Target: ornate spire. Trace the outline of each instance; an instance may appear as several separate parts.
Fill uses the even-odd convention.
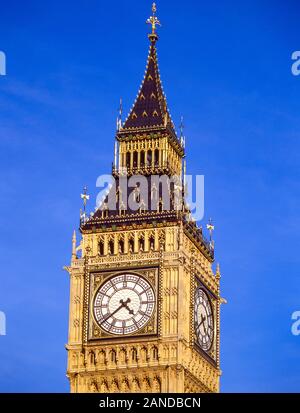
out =
[[[152,7],[153,14],[146,22],[152,25],[152,33],[148,35],[150,42],[150,48],[147,61],[145,75],[133,106],[119,133],[149,128],[154,129],[168,128],[175,134],[174,126],[169,113],[167,105],[166,97],[163,91],[158,65],[158,61],[156,47],[156,41],[158,40],[158,36],[156,32],[156,26],[161,24],[155,14],[157,12],[155,2]]]

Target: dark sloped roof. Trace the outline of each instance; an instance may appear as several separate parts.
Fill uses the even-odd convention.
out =
[[[164,94],[161,81],[158,67],[158,63],[156,47],[156,43],[157,37],[150,37],[150,47],[145,75],[141,86],[134,104],[121,130],[133,130],[141,128],[169,127],[174,132],[174,127],[167,106],[166,98]]]

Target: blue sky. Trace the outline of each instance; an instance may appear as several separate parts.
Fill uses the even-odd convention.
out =
[[[185,117],[187,144],[188,174],[205,174],[205,222],[211,215],[215,223],[216,258],[221,263],[222,294],[229,302],[222,309],[222,391],[274,391],[300,391],[300,338],[291,334],[291,313],[300,309],[299,255],[300,149],[300,78],[291,75],[291,53],[300,49],[299,8],[297,1],[259,0],[202,2],[196,1],[160,0],[158,4],[158,15],[162,23],[158,48],[161,74],[173,120],[178,126],[181,114]],[[86,183],[94,198],[97,192],[95,185],[97,176],[110,171],[113,154],[114,131],[119,97],[123,98],[126,113],[133,102],[143,75],[148,49],[146,18],[150,15],[151,1],[28,1],[0,2],[0,49],[7,55],[7,77],[0,76],[0,192],[1,196],[0,239],[1,273],[0,308],[7,316],[7,336],[0,336],[0,391],[40,392],[45,391],[68,392],[68,383],[65,377],[69,280],[62,268],[70,260],[72,230],[78,227],[81,189]]]

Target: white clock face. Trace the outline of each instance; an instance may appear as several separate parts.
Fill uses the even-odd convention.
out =
[[[155,305],[155,295],[150,283],[140,276],[132,274],[122,274],[111,278],[103,284],[97,292],[94,301],[94,316],[99,326],[108,333],[116,335],[121,335],[132,334],[143,328],[149,321],[153,313]]]
[[[195,294],[195,311],[194,315],[195,319],[195,332],[197,340],[200,346],[204,351],[208,351],[211,347],[213,342],[214,336],[214,321],[212,308],[210,299],[204,290],[198,287]]]

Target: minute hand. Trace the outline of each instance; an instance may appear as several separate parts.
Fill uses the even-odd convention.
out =
[[[122,308],[126,305],[122,302],[120,306],[110,314],[106,317],[105,317],[101,323],[102,324],[115,314]]]

